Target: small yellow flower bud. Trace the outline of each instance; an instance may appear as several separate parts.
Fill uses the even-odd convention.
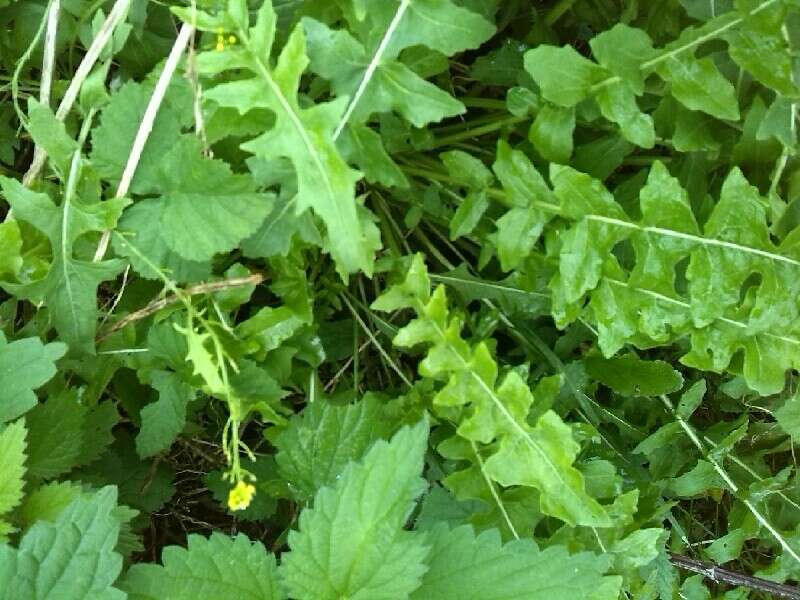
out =
[[[228,43],[231,44],[235,44],[237,41],[237,39],[235,35],[230,35],[228,38]]]
[[[228,503],[229,509],[233,511],[242,510],[246,509],[250,504],[255,493],[255,487],[240,480],[229,492]]]
[[[215,48],[216,48],[216,51],[223,51],[225,46],[223,41],[218,41]]]

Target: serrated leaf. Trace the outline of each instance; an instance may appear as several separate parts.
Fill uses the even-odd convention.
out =
[[[66,346],[58,341],[46,345],[38,338],[28,338],[7,342],[4,334],[0,333],[0,423],[11,421],[22,415],[36,405],[37,399],[33,391],[51,379],[56,372],[55,361],[62,357],[66,351]]]
[[[128,594],[129,600],[196,600],[200,598],[216,598],[233,597],[244,600],[280,600],[284,598],[278,579],[275,556],[267,552],[260,542],[252,542],[242,533],[233,538],[215,532],[208,538],[198,535],[189,535],[187,548],[168,546],[163,550],[162,559],[163,566],[152,564],[139,564],[132,567],[120,582],[119,587]]]
[[[571,600],[575,598],[587,598],[612,600],[618,597],[621,578],[617,576],[610,577],[604,575],[610,564],[607,558],[586,552],[570,555],[563,546],[552,546],[541,552],[531,540],[521,540],[503,545],[497,530],[487,531],[476,536],[469,525],[450,529],[445,525],[439,525],[430,531],[431,550],[428,571],[423,578],[422,585],[411,595],[411,599],[472,600],[497,600],[515,598],[524,598],[534,600]],[[596,594],[600,587],[604,593]]]
[[[160,279],[159,275],[148,262],[156,265],[165,274],[176,282],[197,282],[211,277],[211,263],[187,260],[169,246],[164,238],[160,227],[153,225],[162,223],[164,204],[160,199],[152,198],[138,202],[126,210],[120,219],[117,229],[120,235],[125,237],[124,243],[118,236],[114,236],[112,243],[114,250],[118,255],[127,257],[136,271],[142,276],[151,279]],[[148,260],[141,258],[142,253]],[[131,250],[132,245],[136,251]]]
[[[27,432],[24,421],[20,420],[6,426],[0,433],[0,516],[17,506],[22,498],[22,492],[24,484],[23,477],[26,469],[25,462],[26,436]]]
[[[26,424],[28,428],[28,476],[33,479],[50,479],[67,472],[78,465],[83,447],[84,427],[87,416],[87,409],[79,403],[75,393],[65,391],[39,404],[26,415]]]
[[[309,404],[302,414],[293,418],[288,426],[275,441],[277,450],[276,459],[281,475],[287,480],[299,499],[311,498],[321,487],[333,485],[350,462],[359,460],[373,443],[389,434],[392,425],[387,421],[379,403],[373,399],[364,399],[354,404],[343,406],[335,406],[324,400],[317,400]]]
[[[94,167],[102,177],[116,184],[120,179],[152,92],[152,85],[128,81],[112,94],[110,101],[101,112],[99,125],[93,129],[91,137],[92,149],[90,156]],[[152,131],[148,137],[131,183],[131,192],[144,195],[158,190],[157,172],[162,164],[163,156],[172,149],[176,139],[180,137],[181,129],[192,120],[191,99],[186,81],[174,76],[156,116]]]
[[[543,413],[533,425],[527,421],[534,399],[530,389],[517,372],[511,370],[501,381],[498,376],[498,366],[484,341],[472,347],[460,336],[461,319],[449,313],[444,287],[440,286],[431,294],[425,266],[421,256],[415,255],[405,281],[392,287],[372,304],[373,309],[386,310],[413,308],[418,317],[399,330],[393,341],[396,346],[411,347],[424,343],[430,348],[418,368],[422,376],[447,382],[434,396],[434,407],[443,415],[452,418],[454,408],[463,411],[456,425],[458,437],[475,444],[492,444],[492,453],[480,467],[486,476],[505,486],[525,485],[539,490],[541,511],[570,523],[594,526],[607,526],[611,523],[603,507],[586,493],[582,474],[573,465],[580,447],[573,438],[570,428],[551,409]]]
[[[276,116],[274,126],[259,136],[242,144],[242,149],[265,159],[288,158],[293,164],[297,177],[296,209],[298,213],[310,207],[321,217],[327,227],[328,247],[342,276],[361,270],[370,274],[375,248],[363,228],[358,216],[354,188],[361,175],[348,167],[334,145],[333,132],[345,108],[343,99],[301,108],[298,96],[299,80],[308,63],[305,37],[301,24],[294,29],[280,55],[274,69],[266,63],[275,30],[275,14],[270,3],[264,3],[252,31],[242,29],[237,32],[243,44],[224,53],[203,53],[198,58],[198,68],[205,73],[215,73],[234,64],[246,67],[254,76],[220,84],[205,91],[205,97],[222,106],[236,108],[242,114],[257,107],[270,109]],[[268,44],[265,48],[256,48],[257,44]]]
[[[17,549],[6,546],[0,546],[0,574],[8,573],[11,577],[4,577],[5,586],[0,591],[2,600],[60,598],[82,598],[94,600],[123,600],[125,594],[112,586],[122,568],[122,557],[114,551],[119,531],[119,523],[112,513],[116,505],[116,490],[110,486],[102,489],[87,498],[77,497],[60,515],[55,523],[39,522],[28,530]]]
[[[22,528],[27,529],[39,521],[55,522],[59,514],[77,498],[82,494],[80,486],[72,482],[66,481],[64,482],[51,482],[43,484],[26,495],[19,512]]]
[[[289,538],[290,552],[282,556],[282,573],[291,596],[299,598],[373,600],[407,597],[418,585],[427,568],[425,564],[428,548],[420,536],[403,530],[403,526],[426,484],[420,476],[427,442],[428,425],[424,421],[412,428],[404,427],[389,442],[377,441],[361,462],[351,463],[333,487],[323,487],[316,495],[313,506],[301,513],[298,531],[290,531]]]
[[[49,239],[54,260],[44,278],[28,283],[2,283],[5,289],[19,297],[38,302],[45,300],[50,308],[54,326],[72,353],[93,354],[97,315],[96,296],[98,286],[104,281],[116,277],[124,267],[124,262],[116,259],[97,262],[73,257],[75,242],[87,233],[113,229],[123,209],[130,201],[119,198],[86,205],[77,198],[64,197],[61,206],[56,206],[47,195],[29,190],[13,179],[0,176],[0,184],[17,218],[31,224]]]
[[[175,373],[164,371],[157,371],[150,374],[150,383],[159,393],[158,400],[144,407],[141,412],[141,426],[136,438],[137,453],[143,458],[149,457],[169,448],[179,433],[183,430],[186,420],[186,404],[195,397],[195,390],[185,383]]]

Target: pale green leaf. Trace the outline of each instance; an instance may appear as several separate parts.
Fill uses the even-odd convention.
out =
[[[0,589],[0,596],[3,600],[69,598],[92,600],[124,600],[125,594],[112,586],[120,573],[122,566],[122,557],[114,551],[120,525],[113,513],[116,506],[116,489],[110,486],[86,497],[78,497],[62,512],[54,523],[40,521],[27,531],[17,549],[0,545],[0,574],[8,573],[11,577],[4,577],[4,587]]]
[[[24,485],[23,476],[25,472],[26,429],[24,421],[20,420],[6,426],[0,433],[0,516],[17,506],[20,502]]]

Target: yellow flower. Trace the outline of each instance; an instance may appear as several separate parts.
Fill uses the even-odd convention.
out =
[[[235,487],[230,490],[228,500],[229,509],[233,511],[242,510],[246,509],[250,504],[255,493],[255,487],[240,480],[237,483]]]
[[[235,44],[237,41],[237,39],[235,35],[230,35],[228,38],[228,43],[231,44]]]

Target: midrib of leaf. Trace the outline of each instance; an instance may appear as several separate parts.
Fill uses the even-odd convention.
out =
[[[489,282],[482,280],[472,280],[445,275],[432,274],[428,276],[433,280],[442,282],[446,284],[460,284],[486,288],[501,291],[505,293],[511,293],[520,295],[537,297],[545,299],[549,299],[550,295],[545,293],[528,291],[513,287],[501,285],[493,282]]]
[[[691,311],[691,305],[683,301],[669,297],[649,289],[630,286],[630,285],[624,282],[603,276],[602,280],[617,286],[626,288],[648,296],[653,298],[682,308],[688,311]],[[762,335],[787,343],[787,344],[800,346],[800,340],[767,332],[760,332],[756,335]],[[716,320],[738,328],[747,329],[748,325],[744,322],[724,317],[718,317]]]
[[[258,54],[252,50],[247,32],[239,31],[240,36],[245,42],[246,47],[258,68],[258,72],[277,99],[281,107],[298,133],[304,145],[323,181],[332,205],[338,208],[339,204],[336,200],[332,184],[323,163],[298,115],[294,110],[271,75],[269,69]]]
[[[641,71],[648,71],[663,62],[686,51],[696,47],[705,42],[717,37],[726,31],[743,23],[747,18],[755,15],[781,0],[767,0],[750,11],[746,16],[739,16],[721,25],[717,28],[695,39],[688,42],[681,46],[665,52],[642,63],[639,67]],[[620,76],[611,76],[594,84],[591,88],[591,92],[595,92],[600,88],[623,81]],[[723,18],[723,16],[717,18]]]
[[[636,223],[602,215],[588,213],[580,217],[592,221],[601,222],[646,233],[650,233],[694,242],[700,245],[721,247],[745,253],[756,255],[767,259],[792,265],[800,268],[800,261],[775,253],[747,246],[710,237],[699,236],[664,228],[640,225]],[[559,205],[542,201],[533,201],[529,203],[529,207],[538,209],[562,216],[563,210]],[[493,189],[489,191],[489,195],[504,202],[508,206],[515,206],[508,202],[507,194],[501,190]]]
[[[72,318],[70,322],[73,330],[74,339],[78,339],[80,333],[78,323],[78,318],[72,285],[67,267],[71,252],[71,246],[68,241],[70,210],[72,199],[74,195],[80,173],[81,157],[80,147],[74,152],[71,162],[64,195],[61,229],[60,252],[64,275],[64,286],[69,302],[69,308]],[[86,122],[91,122],[91,114],[87,117]],[[88,129],[84,123],[84,128]]]
[[[357,89],[349,103],[334,132],[333,137],[334,142],[338,138],[346,124],[350,118],[373,76],[394,33],[406,11],[410,5],[411,0],[401,0],[400,4],[376,50],[376,51],[366,69]]]
[[[564,487],[568,489],[570,494],[582,505],[583,501],[565,481],[556,467],[542,449],[519,424],[509,412],[494,392],[472,368],[460,353],[451,348],[451,353],[455,355],[473,379],[477,381],[504,417],[532,450],[541,457],[548,468],[553,474],[556,480]],[[449,345],[445,333],[434,320],[430,319],[431,324],[444,344]],[[418,300],[416,309],[419,314],[425,315],[424,304]]]

